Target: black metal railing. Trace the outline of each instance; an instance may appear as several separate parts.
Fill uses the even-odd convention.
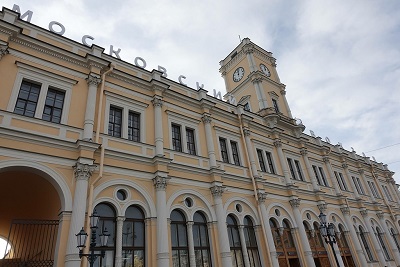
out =
[[[12,220],[8,237],[8,241],[11,246],[11,250],[4,260],[0,260],[0,267],[23,267],[27,266],[40,267],[52,267],[54,262],[54,256],[57,239],[59,220]]]

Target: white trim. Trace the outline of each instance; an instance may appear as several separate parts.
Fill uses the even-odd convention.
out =
[[[44,107],[48,89],[53,88],[65,92],[65,95],[60,123],[61,124],[67,124],[68,118],[71,102],[71,98],[73,85],[74,85],[78,82],[72,79],[37,68],[20,62],[15,62],[18,68],[18,72],[14,83],[12,93],[8,102],[7,111],[13,112],[16,104],[21,86],[23,80],[27,80],[35,82],[41,85],[41,87],[37,104],[34,117],[40,119],[42,119]]]
[[[132,111],[140,114],[140,138],[139,142],[144,143],[146,142],[146,115],[145,111],[148,106],[148,104],[125,97],[120,95],[105,91],[106,99],[106,103],[104,121],[104,133],[108,135],[108,128],[109,118],[110,106],[114,106],[118,108],[122,109],[122,128],[121,137],[128,140],[128,120],[129,112]]]

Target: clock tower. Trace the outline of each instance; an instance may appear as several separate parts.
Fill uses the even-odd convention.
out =
[[[265,50],[251,42],[249,38],[245,38],[226,58],[220,61],[220,73],[224,79],[227,93],[224,97],[226,99],[235,99],[237,103],[243,105],[244,109],[254,113],[267,114],[274,114],[292,120],[292,115],[285,96],[285,85],[281,83],[276,68],[276,60],[272,55],[272,53]]]

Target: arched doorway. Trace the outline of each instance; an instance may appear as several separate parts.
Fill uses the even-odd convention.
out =
[[[12,248],[6,257],[2,261],[3,263],[42,266],[51,266],[55,259],[56,249],[58,240],[59,214],[65,206],[64,196],[60,196],[59,192],[62,191],[60,187],[56,189],[53,184],[57,183],[46,173],[30,167],[22,166],[8,166],[4,167],[5,163],[1,161],[0,166],[0,236],[4,237],[10,243]]]
[[[319,230],[319,226],[317,222],[314,223],[313,228],[311,230],[307,223],[303,222],[308,238],[310,245],[310,247],[312,251],[315,264],[316,267],[329,267],[331,266],[329,260],[327,252],[324,246],[324,242],[321,235]]]
[[[340,229],[338,230],[340,231],[336,232],[336,238],[338,247],[345,267],[355,267],[354,261],[353,261],[350,248],[347,241],[345,231],[343,225],[340,224],[338,228]]]
[[[269,221],[274,240],[276,249],[278,255],[279,267],[300,267],[300,263],[294,241],[291,231],[289,222],[285,218],[282,223],[282,227],[278,227],[278,223],[274,219],[270,219]]]

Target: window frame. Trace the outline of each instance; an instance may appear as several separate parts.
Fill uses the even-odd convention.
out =
[[[173,123],[171,125],[171,131],[172,149],[175,151],[179,152],[183,152],[182,137],[182,129],[181,125]]]
[[[127,140],[131,142],[137,142],[132,140],[129,140],[128,135],[128,124],[129,112],[133,112],[140,115],[140,143],[146,143],[146,127],[145,123],[146,119],[146,115],[145,110],[148,106],[148,104],[113,93],[105,90],[106,102],[104,121],[104,133],[108,134],[108,127],[110,107],[113,106],[122,109],[122,133],[121,138]]]
[[[236,141],[230,140],[230,148],[231,148],[233,164],[237,166],[241,166],[240,155],[239,151],[238,144]]]
[[[202,256],[202,262],[204,266],[203,258],[204,259],[203,251],[207,251],[208,255],[208,260],[210,264],[211,265],[206,265],[211,267],[213,265],[212,262],[211,254],[210,239],[208,229],[208,225],[206,216],[200,211],[196,211],[193,216],[193,218],[197,212],[202,218],[204,220],[201,222],[197,221],[193,219],[193,222],[192,233],[188,233],[193,235],[193,239],[194,239],[193,245],[195,253],[195,260],[196,258],[196,251],[200,251],[200,252]],[[195,230],[201,233],[201,228],[205,232],[206,246],[202,245],[202,241],[201,234],[199,234],[200,240],[200,246],[196,246],[195,241],[194,234]],[[197,267],[197,263],[196,261],[196,265]]]
[[[202,156],[201,151],[199,131],[199,123],[202,121],[184,115],[176,113],[172,111],[167,111],[168,119],[168,131],[169,135],[170,149],[175,152],[179,152],[184,153],[195,156]],[[174,124],[180,126],[181,130],[181,141],[182,151],[178,151],[173,149],[172,130],[172,125]],[[193,130],[194,134],[194,142],[195,152],[193,155],[188,149],[187,130]]]
[[[362,185],[360,178],[356,176],[351,176],[352,178],[352,180],[355,186],[358,193],[358,194],[362,195],[366,195],[365,192],[365,191]]]
[[[287,157],[287,163],[289,168],[290,174],[291,172],[292,179],[299,181],[305,181],[303,171],[302,173],[302,169],[301,164],[299,160],[291,157]]]
[[[171,211],[170,216],[170,220],[171,248],[171,256],[173,261],[173,251],[177,249],[178,255],[178,265],[172,265],[177,266],[181,266],[181,259],[180,255],[181,251],[186,251],[187,253],[187,262],[188,266],[190,262],[189,247],[189,240],[187,226],[187,219],[182,211],[178,209],[175,209]],[[182,216],[183,220],[184,221],[175,221],[171,218],[172,212],[177,212]],[[172,235],[173,227],[176,227],[177,241],[177,246],[173,246],[173,239]],[[185,235],[185,237],[186,245],[181,245],[179,244],[181,240],[180,235]],[[184,229],[183,232],[180,232],[179,225],[182,225]]]
[[[224,132],[221,134],[219,131],[217,134],[218,145],[220,152],[220,161],[224,163],[229,164],[240,167],[244,165],[241,164],[244,162],[242,156],[242,149],[241,144],[242,146],[241,139],[238,137],[234,136],[230,136]],[[235,164],[233,153],[232,149],[231,142],[235,142],[237,146],[238,153],[238,157],[240,165]],[[227,154],[228,162],[224,161],[223,159],[221,147],[221,140],[225,140],[227,150]]]
[[[27,81],[36,84],[40,85],[39,96],[35,112],[33,117],[48,122],[50,122],[42,119],[47,95],[49,89],[53,89],[64,92],[65,94],[60,122],[57,124],[67,124],[68,120],[73,86],[77,84],[78,81],[42,69],[17,61],[16,63],[18,70],[17,74],[7,108],[7,111],[16,114],[14,111],[18,98],[21,86],[23,81]],[[25,117],[32,118],[32,117],[25,116]]]

